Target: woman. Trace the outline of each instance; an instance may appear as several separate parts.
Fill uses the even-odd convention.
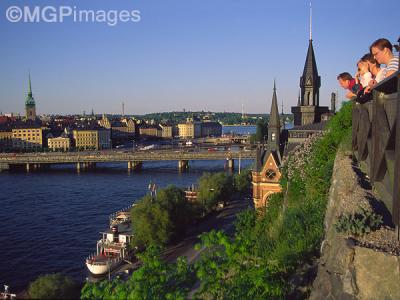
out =
[[[382,38],[375,41],[370,47],[370,52],[373,56],[377,63],[386,65],[386,70],[384,74],[384,79],[390,76],[398,70],[399,64],[399,56],[393,54],[393,47],[391,43],[386,39]],[[399,48],[397,45],[393,45],[398,52]]]

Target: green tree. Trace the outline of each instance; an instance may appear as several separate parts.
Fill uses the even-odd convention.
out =
[[[131,213],[132,226],[134,234],[133,242],[133,246],[140,248],[146,247],[152,244],[159,245],[164,245],[169,242],[180,238],[184,236],[187,226],[193,218],[195,211],[191,204],[187,202],[184,192],[180,189],[174,186],[168,186],[167,188],[159,190],[156,197],[152,198],[149,194],[142,199],[132,208]]]
[[[204,212],[208,213],[214,209],[219,202],[227,202],[230,198],[232,194],[233,187],[233,183],[232,176],[226,174],[226,173],[221,172],[213,174],[207,173],[203,174],[199,180],[198,198],[197,199],[198,203],[203,207]]]
[[[190,223],[194,216],[194,210],[192,206],[185,197],[185,194],[183,190],[176,187],[176,186],[171,185],[166,188],[158,192],[156,200],[161,206],[161,207],[167,211],[171,226],[170,230],[172,231],[171,238],[172,240],[180,238],[184,235],[188,224]]]
[[[29,285],[28,291],[30,298],[35,299],[79,299],[79,288],[76,282],[72,279],[59,273],[54,274],[49,274],[40,276],[34,281]]]
[[[158,202],[149,195],[147,195],[139,201],[131,210],[131,222],[134,235],[132,243],[136,247],[142,249],[152,244],[159,245],[166,244],[170,238],[172,231],[172,224],[170,220],[168,211],[163,208]]]
[[[234,179],[234,186],[236,191],[240,192],[244,192],[250,189],[251,185],[251,172],[249,169],[245,169],[239,174],[235,174]]]
[[[257,122],[256,133],[255,138],[256,142],[264,142],[264,138],[268,133],[268,123],[267,121],[263,119],[259,119]]]
[[[194,274],[193,267],[188,265],[185,258],[180,258],[174,263],[166,263],[160,256],[160,252],[161,248],[154,246],[150,246],[146,251],[138,256],[142,263],[142,266],[132,274],[132,275],[126,282],[116,279],[110,282],[106,281],[102,281],[99,283],[86,283],[81,292],[81,299],[172,299],[186,299],[189,289],[194,283],[195,278]]]

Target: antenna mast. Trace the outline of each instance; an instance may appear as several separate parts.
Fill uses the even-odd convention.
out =
[[[309,39],[312,40],[312,5],[310,0],[310,18],[309,25],[310,29],[309,27],[309,32],[310,36]]]

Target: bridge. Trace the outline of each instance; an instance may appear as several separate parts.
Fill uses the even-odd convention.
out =
[[[241,151],[203,151],[199,150],[195,151],[181,150],[158,150],[136,151],[125,151],[106,150],[102,151],[70,152],[34,153],[4,153],[0,154],[0,170],[3,170],[15,167],[24,167],[28,171],[32,169],[38,169],[45,168],[53,164],[76,164],[78,170],[91,168],[95,167],[96,163],[113,162],[126,162],[129,170],[139,170],[142,166],[142,162],[147,161],[177,161],[179,170],[183,171],[188,167],[189,161],[198,160],[222,160],[227,161],[229,169],[234,169],[234,160],[251,159],[255,159],[255,150],[249,151],[239,150]]]

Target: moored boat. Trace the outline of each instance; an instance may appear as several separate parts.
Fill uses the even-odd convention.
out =
[[[103,232],[101,232],[102,238],[97,242],[96,253],[90,255],[86,260],[86,266],[93,275],[103,275],[114,270],[118,266],[131,259],[133,255],[133,251],[130,247],[130,243],[133,236],[131,230],[129,214],[125,211],[121,211],[116,213],[113,218],[110,218],[110,228]]]

